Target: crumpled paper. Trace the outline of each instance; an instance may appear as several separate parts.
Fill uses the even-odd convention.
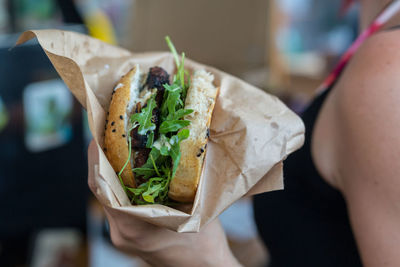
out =
[[[215,106],[210,131],[210,138],[203,172],[193,204],[174,207],[155,205],[136,206],[131,205],[102,149],[106,113],[110,102],[112,90],[122,75],[138,63],[145,69],[158,65],[164,68],[172,75],[176,70],[172,54],[166,52],[148,53],[134,53],[78,33],[56,30],[36,30],[23,33],[16,44],[20,44],[35,37],[70,90],[88,112],[89,125],[95,141],[95,150],[89,163],[89,172],[93,173],[88,182],[93,193],[102,204],[115,210],[156,225],[180,232],[197,232],[206,224],[214,219],[234,202],[243,196],[283,189],[282,161],[291,153],[302,146],[304,139],[304,126],[300,118],[287,108],[280,100],[241,80],[214,68],[187,59],[184,67],[190,71],[203,68],[215,75],[215,85],[220,87],[220,93]]]

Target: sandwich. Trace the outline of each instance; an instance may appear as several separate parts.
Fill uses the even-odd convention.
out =
[[[147,71],[137,64],[122,77],[114,88],[105,123],[105,135],[103,149],[123,188],[133,204],[161,204],[168,205],[175,202],[193,203],[201,175],[209,137],[209,129],[212,115],[219,89],[213,85],[214,76],[205,70],[198,70],[193,73],[189,73],[184,68],[185,53],[182,53],[180,59],[172,42],[167,35],[166,41],[174,57],[177,71],[171,78],[167,71],[156,65]]]

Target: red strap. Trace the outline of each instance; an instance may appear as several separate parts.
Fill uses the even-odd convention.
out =
[[[327,90],[338,78],[340,74],[349,61],[358,49],[364,42],[370,36],[381,29],[390,19],[400,11],[400,0],[393,1],[384,9],[381,12],[365,31],[363,31],[353,43],[350,47],[343,55],[334,69],[330,74],[324,81],[316,90],[318,94],[320,94]]]

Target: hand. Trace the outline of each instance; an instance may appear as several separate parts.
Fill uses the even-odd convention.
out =
[[[121,212],[105,207],[106,214],[110,224],[111,240],[116,247],[128,253],[136,255],[142,258],[153,266],[240,266],[232,254],[228,246],[225,234],[218,220],[216,220],[206,226],[198,233],[179,233],[163,228],[152,225],[138,219],[134,219]]]
[[[207,225],[198,233],[179,233],[163,228],[162,228],[132,217],[118,210],[104,206],[105,212],[109,222],[111,239],[114,245],[119,249],[129,254],[137,255],[153,266],[240,266],[230,251],[225,234],[218,220],[216,220]],[[89,175],[94,175],[91,166],[97,153],[97,150],[93,141],[89,146],[88,154],[89,160]]]

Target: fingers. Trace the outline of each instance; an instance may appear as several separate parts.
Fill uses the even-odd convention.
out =
[[[116,247],[128,254],[139,256],[154,266],[204,266],[205,260],[210,259],[221,259],[226,260],[229,251],[224,232],[218,220],[216,220],[203,228],[200,233],[179,233],[153,225],[135,217],[121,210],[106,206],[103,206],[109,223],[111,240]],[[89,185],[93,192],[96,188],[94,180],[97,171],[96,168],[99,162],[99,147],[93,139],[88,148],[88,165]],[[212,257],[204,257],[204,255],[209,255]]]
[[[123,250],[148,251],[154,251],[159,249],[159,240],[153,240],[160,236],[160,232],[167,231],[169,230],[163,229],[148,223],[122,212],[108,207],[104,207],[106,215],[110,225],[110,231],[111,239],[116,247]]]
[[[115,209],[105,207],[105,212],[110,224],[110,233],[112,241],[116,247],[124,250],[126,249],[130,249],[142,252],[148,252],[160,251],[171,246],[184,246],[193,242],[194,239],[198,238],[198,234],[194,233],[179,233],[163,228],[148,223]]]
[[[134,226],[131,230],[127,230],[125,226],[120,223],[123,219],[119,218],[120,216],[116,216],[109,211],[106,206],[104,207],[105,213],[109,224],[110,230],[110,237],[113,244],[116,248],[128,254],[133,254],[133,255],[137,254],[137,250],[135,244],[130,239],[134,240],[135,234],[134,236],[135,230]],[[125,235],[129,232],[130,236]]]
[[[234,258],[229,249],[224,232],[218,220],[216,220],[207,225],[198,233],[179,233],[144,222],[116,209],[105,207],[106,215],[109,221],[111,239],[114,245],[119,249],[130,254],[137,255],[149,263],[153,266],[203,266],[214,263],[223,263],[227,262],[236,263]],[[222,265],[220,266],[237,266],[235,265]]]

